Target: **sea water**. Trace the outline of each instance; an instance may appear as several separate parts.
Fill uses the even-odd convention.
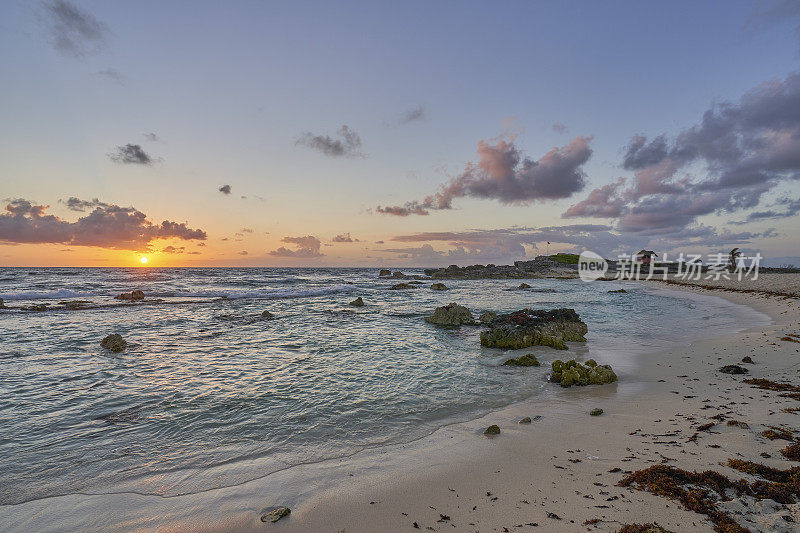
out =
[[[0,268],[0,296],[11,309],[0,310],[0,505],[12,505],[36,499],[76,493],[98,494],[126,490],[142,494],[179,495],[239,484],[291,466],[349,455],[367,448],[414,440],[436,429],[559,388],[545,380],[552,359],[595,357],[600,363],[611,363],[623,379],[634,372],[636,356],[721,332],[751,327],[752,316],[720,300],[654,291],[640,284],[547,279],[526,281],[533,288],[519,291],[520,280],[443,280],[450,290],[433,291],[429,281],[409,290],[388,290],[397,280],[378,279],[377,269],[179,268]],[[574,308],[588,325],[587,345],[572,343],[568,352],[538,346],[515,353],[480,347],[480,327],[436,328],[423,320],[436,306],[458,301],[477,314],[487,310],[505,312],[528,307],[536,309]],[[508,356],[531,352],[544,364],[538,368],[500,367]],[[100,339],[119,332],[129,343],[127,350],[115,354],[100,347]],[[140,288],[151,302],[126,306],[112,296]],[[82,300],[97,308],[78,310],[55,309],[59,302]],[[49,302],[50,311],[25,311],[20,307]],[[367,305],[353,308],[347,304],[360,295]],[[628,293],[608,292],[624,286]],[[260,316],[266,309],[274,319]]]

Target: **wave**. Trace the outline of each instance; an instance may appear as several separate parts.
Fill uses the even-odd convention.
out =
[[[301,290],[290,290],[285,288],[259,289],[247,289],[183,291],[145,291],[146,298],[167,298],[171,297],[192,298],[258,299],[285,299],[322,296],[352,290],[353,285],[338,285],[327,287],[312,288]],[[6,301],[19,300],[37,300],[60,299],[115,296],[120,292],[99,291],[95,292],[75,291],[66,289],[47,291],[24,291],[0,293],[0,297]]]

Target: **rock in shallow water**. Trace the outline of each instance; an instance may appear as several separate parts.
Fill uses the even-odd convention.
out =
[[[532,421],[531,417],[524,417],[517,423],[522,424],[528,424],[532,423]]]
[[[598,385],[616,382],[618,378],[612,369],[610,365],[599,365],[593,360],[588,360],[585,366],[573,360],[565,362],[556,359],[552,364],[551,381],[559,383],[562,387],[581,386],[592,384]]]
[[[363,301],[362,297],[357,297],[357,298],[349,303],[350,306],[356,306],[358,307],[363,306],[365,305]]]
[[[528,284],[523,282],[517,288],[521,290],[531,288],[531,285]]]
[[[431,287],[432,290],[449,290],[449,289],[445,284],[437,282],[432,284]]]
[[[101,344],[102,347],[109,350],[113,352],[120,352],[124,350],[127,346],[127,342],[123,339],[121,335],[117,334],[110,334],[102,339]]]
[[[539,367],[540,363],[537,359],[534,354],[527,354],[517,358],[511,358],[505,361],[501,366],[521,366],[528,367],[530,366]]]
[[[140,290],[135,290],[129,293],[123,293],[115,297],[115,299],[130,301],[137,301],[145,299],[145,294]]]
[[[275,315],[267,310],[263,310],[261,314],[261,318],[266,320],[270,320],[275,318]]]
[[[501,431],[498,425],[490,425],[484,432],[485,435],[499,435]]]
[[[291,510],[287,507],[279,507],[264,514],[260,517],[261,522],[270,522],[274,523],[291,514]]]
[[[483,346],[507,349],[518,349],[536,345],[549,346],[558,349],[567,349],[566,341],[583,342],[587,341],[584,336],[588,330],[587,326],[573,309],[558,309],[549,311],[524,309],[516,312],[496,316],[489,324],[490,329],[482,333],[480,337]]]
[[[389,290],[400,290],[411,289],[415,288],[414,286],[407,283],[399,283],[389,287]]]
[[[456,327],[462,325],[477,325],[469,309],[456,303],[452,303],[445,306],[436,308],[432,316],[425,317],[425,321],[432,324],[440,326],[451,326]]]
[[[603,414],[603,409],[599,408],[595,408],[591,410],[590,409],[589,414],[591,416],[599,416]]]

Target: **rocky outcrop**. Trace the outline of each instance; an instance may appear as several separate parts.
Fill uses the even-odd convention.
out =
[[[386,277],[391,276],[392,273],[391,270],[387,269],[381,269],[379,273],[379,277]]]
[[[517,288],[520,290],[526,289],[530,289],[531,287],[532,286],[528,284],[523,282]]]
[[[603,409],[599,408],[593,408],[593,409],[589,411],[589,415],[592,416],[599,416],[603,414]]]
[[[617,377],[610,365],[598,365],[595,361],[590,359],[583,365],[573,360],[565,362],[558,360],[553,361],[550,380],[559,383],[562,387],[579,386],[583,386],[593,384],[597,385],[616,382],[618,378]]]
[[[431,287],[432,290],[439,290],[437,291],[449,290],[449,289],[445,284],[437,282],[432,284]]]
[[[275,318],[275,315],[269,311],[268,310],[264,310],[261,314],[261,318],[267,320],[271,320]]]
[[[521,366],[528,367],[530,366],[539,367],[540,363],[537,359],[534,354],[527,354],[517,358],[511,358],[505,361],[501,366]]]
[[[349,303],[350,306],[354,306],[358,307],[366,305],[363,301],[362,297],[357,297],[357,298]]]
[[[567,350],[566,342],[586,342],[584,335],[588,332],[587,326],[573,309],[558,309],[550,311],[524,309],[513,313],[497,315],[488,325],[490,329],[481,333],[480,339],[483,346],[507,349],[520,349],[535,345],[549,346],[558,349]]]
[[[731,365],[725,365],[718,370],[723,373],[730,374],[744,374],[750,372],[745,368],[735,364]]]
[[[498,425],[490,425],[484,432],[485,435],[489,435],[493,436],[495,435],[499,435],[501,431]]]
[[[455,327],[462,325],[476,325],[478,324],[473,317],[469,309],[454,303],[444,306],[436,308],[432,316],[425,317],[425,321],[432,324],[440,326]]]
[[[560,261],[554,260],[547,256],[539,256],[533,260],[527,261],[517,261],[512,265],[503,265],[499,266],[492,264],[461,267],[455,265],[451,265],[445,268],[431,269],[426,269],[425,274],[430,276],[434,279],[518,279],[543,277],[572,278],[577,277],[577,264],[571,264]]]
[[[127,342],[123,339],[121,335],[117,334],[110,334],[102,339],[101,343],[100,343],[102,347],[116,353],[121,352],[126,348]]]
[[[479,318],[479,322],[484,325],[487,325],[497,318],[497,314],[493,312],[489,311],[485,311],[485,312],[481,314]]]
[[[0,308],[5,308],[4,302],[3,298],[0,298]]]
[[[129,293],[123,293],[113,298],[120,300],[133,301],[137,301],[145,299],[145,294],[140,290],[134,290]]]
[[[389,290],[402,290],[411,289],[415,288],[415,286],[407,283],[399,283],[389,287]]]
[[[278,507],[264,514],[260,518],[261,522],[269,522],[273,523],[277,522],[283,518],[289,516],[291,512],[290,508],[286,507]]]

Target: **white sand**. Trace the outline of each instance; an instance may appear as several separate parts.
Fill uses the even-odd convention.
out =
[[[288,469],[236,487],[168,498],[127,494],[53,498],[0,509],[2,529],[25,531],[43,530],[282,531],[413,531],[415,521],[422,530],[449,531],[617,531],[623,523],[656,522],[673,531],[711,531],[711,524],[704,516],[682,509],[678,503],[643,492],[615,486],[625,472],[609,473],[614,468],[631,471],[662,463],[692,470],[714,469],[736,479],[746,476],[719,464],[730,458],[747,459],[784,469],[795,465],[778,454],[787,441],[769,441],[759,435],[767,426],[797,427],[800,415],[780,412],[782,407],[800,407],[800,402],[741,383],[742,377],[717,373],[718,368],[751,355],[750,376],[800,384],[800,344],[778,340],[789,333],[800,334],[799,300],[683,287],[747,305],[771,316],[775,324],[643,357],[636,378],[605,386],[559,389],[558,401],[525,401],[476,420],[443,428],[430,436],[407,445],[364,452],[350,458]],[[740,523],[754,530],[793,531],[800,522],[800,505],[776,506],[773,502],[735,500],[724,507],[738,514]],[[687,442],[699,426],[718,414],[749,423],[749,429],[719,424],[693,442]],[[261,524],[258,516],[271,505],[290,505],[293,514],[276,524]],[[490,424],[499,424],[502,434],[490,439],[480,433]],[[517,424],[520,417],[542,415],[530,425]],[[606,410],[601,417],[590,417],[586,412],[596,406]],[[586,527],[583,522],[597,517],[603,521]],[[763,451],[772,455],[767,460],[759,456]]]

